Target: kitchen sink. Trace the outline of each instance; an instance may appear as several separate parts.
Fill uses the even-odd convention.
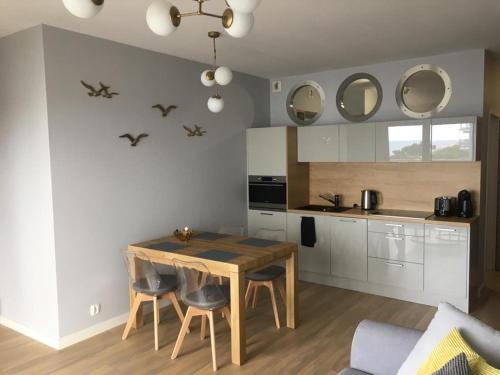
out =
[[[346,211],[351,209],[351,207],[336,207],[332,206],[316,205],[308,205],[301,207],[297,208],[297,210],[315,211],[322,212],[331,212],[338,213]]]

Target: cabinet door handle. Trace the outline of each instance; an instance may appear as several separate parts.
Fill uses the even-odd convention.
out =
[[[275,215],[271,213],[267,213],[261,212],[260,215],[269,216],[273,216]]]
[[[396,227],[401,228],[399,227],[404,227],[404,225],[400,224],[391,224],[387,223],[384,225],[392,227]]]
[[[386,265],[391,266],[402,268],[404,267],[404,265],[399,263],[385,262]]]
[[[356,223],[356,220],[341,219],[340,220],[341,222],[354,223]]]
[[[435,228],[436,231],[447,232],[454,232],[458,231],[456,229],[446,228]]]
[[[386,236],[385,238],[387,239],[399,241],[403,241],[405,239],[397,237]]]

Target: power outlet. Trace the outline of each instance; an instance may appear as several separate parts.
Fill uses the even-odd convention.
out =
[[[101,311],[101,305],[99,304],[94,304],[90,306],[89,312],[91,316],[93,316],[98,315]]]

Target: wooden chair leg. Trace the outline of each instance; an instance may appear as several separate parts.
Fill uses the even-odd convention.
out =
[[[202,315],[201,318],[201,326],[200,339],[203,340],[206,338],[206,320],[207,316],[206,315]]]
[[[255,284],[253,290],[254,288],[253,300],[252,304],[252,308],[256,308],[257,298],[259,287],[261,285]]]
[[[231,315],[229,307],[224,307],[223,310],[225,318],[230,328],[231,328]]]
[[[128,336],[132,326],[135,320],[135,317],[140,306],[142,302],[142,295],[138,293],[136,293],[136,294],[132,308],[122,336],[122,340],[125,340]]]
[[[171,302],[180,320],[181,324],[183,323],[185,318],[176,296],[175,292],[171,292],[167,294],[167,297]],[[188,335],[190,332],[189,327],[187,330]]]
[[[271,280],[270,282],[266,282],[266,286],[267,286],[270,292],[272,305],[274,313],[276,326],[279,330],[280,326],[280,322],[278,312],[275,295],[273,282]]]
[[[216,352],[215,332],[214,325],[214,315],[213,311],[209,311],[208,314],[210,329],[211,344],[212,354],[213,370],[217,372]]]
[[[286,297],[285,282],[284,278],[280,278],[276,280],[278,289],[284,304],[285,304],[286,307]]]
[[[154,316],[154,332],[155,346],[155,350],[158,351],[159,349],[158,327],[159,325],[159,305],[157,296],[155,296],[153,300]]]
[[[173,351],[171,358],[173,359],[177,358],[179,351],[181,347],[186,334],[189,327],[189,325],[193,316],[192,308],[188,306],[188,308],[185,319],[184,320],[181,328],[175,345]]]
[[[247,290],[245,296],[245,308],[249,307],[248,306],[248,304],[252,295],[252,292],[254,288],[253,282],[251,281],[249,281],[247,288]]]

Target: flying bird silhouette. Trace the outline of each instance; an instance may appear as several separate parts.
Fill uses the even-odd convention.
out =
[[[96,90],[92,85],[88,84],[82,80],[80,81],[83,86],[89,90],[88,95],[88,96],[92,97],[96,97],[101,96],[102,90]]]
[[[156,108],[160,110],[162,114],[162,117],[167,117],[169,113],[173,110],[179,108],[175,105],[171,105],[166,108],[162,105],[161,104],[157,104],[153,106],[152,107],[152,108]]]
[[[199,125],[194,125],[194,130],[184,125],[183,124],[183,128],[188,132],[188,137],[199,136],[204,136],[202,135],[206,133],[206,131],[202,129],[202,127],[197,126]]]
[[[118,137],[121,138],[126,138],[131,142],[131,146],[134,147],[136,146],[141,139],[149,136],[148,134],[144,133],[143,133],[139,135],[135,138],[131,135],[128,133],[120,136]]]
[[[112,87],[104,85],[102,82],[99,82],[101,88],[99,91],[104,98],[111,98],[115,95],[119,95],[119,93],[115,92],[109,92],[109,89]]]

